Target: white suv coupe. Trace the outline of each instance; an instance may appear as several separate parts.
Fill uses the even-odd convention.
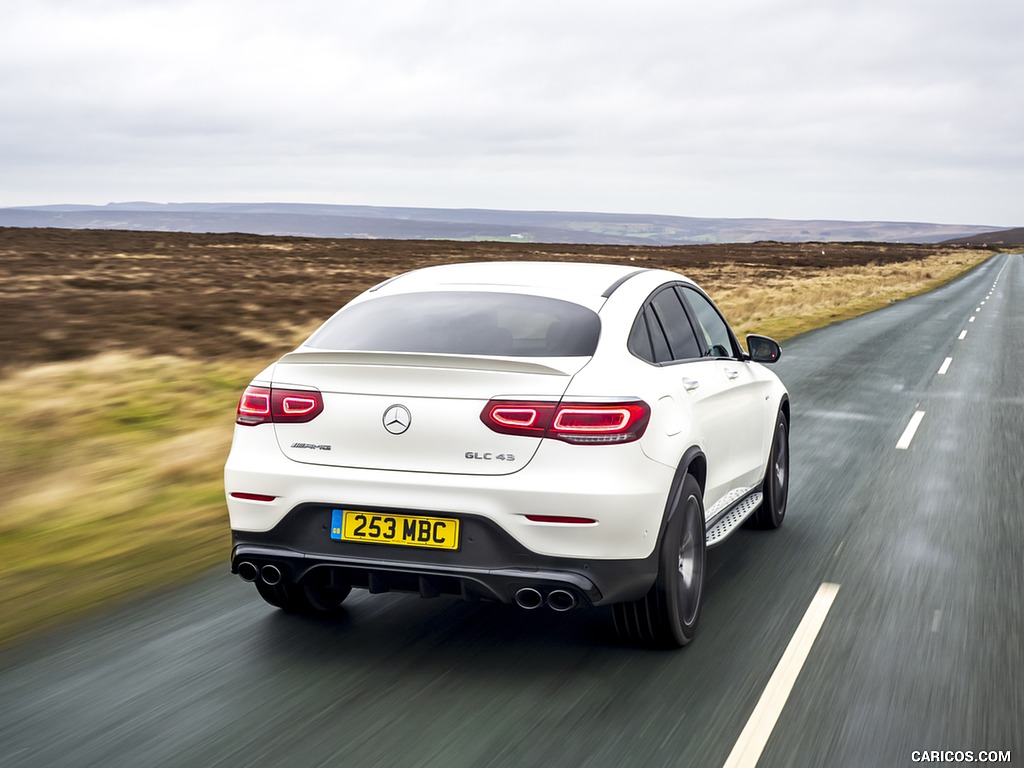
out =
[[[259,374],[241,396],[225,480],[233,539],[231,571],[254,584],[265,601],[289,612],[335,614],[353,587],[515,603],[525,609],[612,605],[616,627],[623,638],[660,646],[683,646],[693,638],[700,612],[707,547],[720,542],[746,520],[766,529],[781,525],[787,505],[789,399],[781,381],[761,364],[779,360],[780,346],[768,338],[748,335],[745,353],[714,303],[692,281],[672,272],[601,264],[494,262],[431,267],[400,275],[366,291],[335,314],[305,342]]]

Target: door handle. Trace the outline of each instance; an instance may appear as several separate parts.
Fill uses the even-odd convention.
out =
[[[684,388],[687,392],[691,392],[699,388],[700,384],[698,381],[691,379],[683,379],[682,383],[683,383]]]
[[[737,379],[739,375],[739,371],[732,370],[726,369],[725,373],[728,379],[733,380]]]

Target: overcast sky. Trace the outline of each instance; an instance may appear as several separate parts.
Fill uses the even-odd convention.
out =
[[[195,0],[0,0],[0,206],[145,200],[157,202],[287,202],[652,213],[692,216],[905,220],[959,224],[1024,225],[1024,3],[1019,0],[635,0]]]

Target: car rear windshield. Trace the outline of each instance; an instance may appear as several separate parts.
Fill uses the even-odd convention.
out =
[[[525,357],[565,357],[594,355],[600,332],[600,319],[593,310],[571,302],[540,296],[492,292],[448,291],[382,296],[348,306],[325,323],[305,344],[310,347],[334,350],[383,351]]]

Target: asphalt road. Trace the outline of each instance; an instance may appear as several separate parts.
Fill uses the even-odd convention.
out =
[[[788,519],[778,532],[741,531],[710,554],[707,600],[697,641],[679,653],[638,650],[617,644],[604,611],[580,610],[567,614],[399,595],[353,594],[344,619],[335,624],[287,616],[268,607],[224,566],[196,583],[80,623],[0,655],[0,767],[40,766],[310,766],[487,768],[491,766],[721,766],[725,764],[771,766],[901,766],[914,764],[917,751],[992,751],[1024,763],[1024,284],[1024,256],[1003,254],[940,290],[800,338],[786,345],[778,370],[793,394],[792,487]],[[790,656],[791,640],[825,583],[835,600],[818,612],[820,631],[800,632],[806,653]],[[764,750],[742,751],[754,708]],[[790,673],[791,688],[778,682],[777,666]]]

